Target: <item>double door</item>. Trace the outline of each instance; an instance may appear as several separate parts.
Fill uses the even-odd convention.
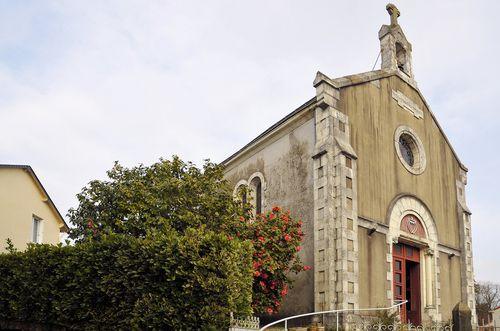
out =
[[[420,293],[421,289],[420,282],[420,252],[418,248],[406,244],[398,243],[393,246],[393,287],[394,299],[400,301],[408,301],[401,309],[401,320],[405,323],[410,323],[414,325],[421,325],[421,297]]]

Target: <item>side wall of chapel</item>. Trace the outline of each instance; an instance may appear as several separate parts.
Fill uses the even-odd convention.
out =
[[[313,114],[310,109],[304,109],[289,122],[285,123],[256,145],[238,156],[227,165],[225,172],[225,176],[235,188],[240,183],[249,183],[255,175],[260,174],[262,181],[262,212],[268,211],[275,205],[291,211],[292,216],[303,221],[303,230],[305,234],[302,251],[299,253],[304,264],[314,266],[313,232],[313,153],[315,134],[315,130]],[[273,315],[273,320],[280,317],[312,312],[314,308],[313,270],[300,272],[295,278],[293,288],[289,292],[278,315]]]

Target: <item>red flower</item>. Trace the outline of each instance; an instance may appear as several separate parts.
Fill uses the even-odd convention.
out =
[[[233,240],[233,237],[232,236],[228,236],[228,240],[231,240],[229,241]]]
[[[243,216],[240,216],[240,221],[243,221],[241,222],[245,221],[245,218]]]
[[[285,296],[288,292],[288,288],[285,286],[281,291],[281,293],[280,291],[281,296]]]
[[[260,281],[259,283],[261,287],[265,288],[266,286],[265,282],[264,281]]]
[[[273,213],[272,212],[269,216],[269,219],[272,220],[276,218],[276,215]]]
[[[304,271],[310,270],[313,268],[310,266],[305,265],[303,268]]]
[[[263,279],[267,279],[268,277],[269,276],[265,273],[262,273],[261,276]]]
[[[276,300],[274,303],[276,307],[279,307],[280,306],[280,302]]]
[[[270,307],[269,306],[266,310],[266,311],[269,315],[273,313],[273,309]]]
[[[259,271],[255,271],[254,273],[254,277],[259,277],[261,273]]]
[[[253,268],[256,269],[261,266],[261,263],[259,262],[253,262]]]
[[[288,234],[287,233],[284,237],[285,241],[287,241],[287,242],[291,240],[292,239],[290,235]]]
[[[275,205],[272,209],[272,211],[276,213],[280,211],[281,210],[280,207],[276,206]]]
[[[260,237],[259,235],[258,240],[263,243],[265,242],[265,238],[261,236]]]
[[[296,249],[297,252],[300,252],[302,248],[301,246],[297,246]]]

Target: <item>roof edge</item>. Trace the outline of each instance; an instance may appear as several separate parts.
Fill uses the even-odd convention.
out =
[[[34,171],[31,166],[27,165],[5,164],[0,164],[0,168],[22,169],[26,171],[30,174],[47,198],[47,201],[49,205],[55,212],[58,217],[63,224],[63,227],[60,228],[61,232],[65,232],[69,231],[69,227],[65,220],[59,211],[41,182]]]
[[[339,77],[333,79],[318,71],[313,84],[315,87],[320,81],[324,81],[333,87],[338,89],[361,84],[394,76],[397,76],[415,90],[423,101],[430,114],[451,150],[461,169],[467,172],[468,168],[463,164],[432,110],[429,104],[418,87],[416,81],[410,77],[405,75],[398,70],[390,70],[380,69],[356,74]],[[276,128],[309,106],[316,102],[316,97],[314,97],[274,124],[244,146],[220,163],[225,166],[236,158],[240,154]]]
[[[284,123],[307,108],[312,105],[316,102],[316,97],[313,97],[277,122],[253,139],[248,143],[231,155],[224,160],[219,164],[226,166],[233,161],[240,155],[250,148],[253,145],[267,135]]]
[[[397,76],[415,90],[423,101],[430,114],[451,150],[461,169],[467,172],[469,170],[460,159],[447,136],[436,117],[429,104],[413,79],[403,74],[398,70],[387,70],[381,69],[379,70],[371,71],[358,74],[350,75],[332,79],[328,78],[333,86],[338,88],[342,88],[365,83],[372,81],[390,77]]]

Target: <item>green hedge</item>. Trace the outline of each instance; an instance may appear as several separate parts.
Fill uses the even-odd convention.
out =
[[[242,314],[251,314],[252,286],[252,272],[251,267],[252,249],[249,244],[230,240],[224,235],[202,230],[189,229],[181,236],[175,233],[157,235],[142,240],[128,236],[109,236],[98,242],[91,242],[68,246],[33,245],[23,252],[0,254],[0,320],[32,322],[66,327],[72,329],[171,329],[182,330],[214,327],[218,329],[224,327],[231,311]]]

